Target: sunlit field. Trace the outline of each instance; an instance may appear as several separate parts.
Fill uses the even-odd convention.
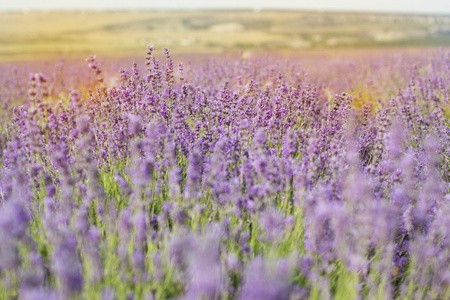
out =
[[[97,29],[117,23],[136,29],[130,41],[145,35],[138,20],[164,15],[165,24],[168,15],[156,13],[109,14],[79,25],[82,42],[73,42],[78,33],[68,34],[73,28],[52,27],[40,38],[19,14],[3,14],[1,18],[19,18],[24,23],[0,32],[0,159],[0,299],[450,299],[450,105],[450,49],[433,45],[446,45],[449,34],[402,40],[406,45],[366,42],[359,38],[353,45],[312,43],[301,47],[281,46],[264,50],[262,39],[244,47],[239,41],[266,24],[260,20],[245,26],[230,17],[236,15],[250,18],[255,12],[222,13],[219,24],[191,25],[180,36],[204,30],[241,30],[232,43],[216,31],[211,37],[221,43],[190,46],[158,40],[158,27],[153,27],[144,45],[121,46],[115,42],[128,40],[121,32],[100,38]],[[308,13],[287,13],[283,23],[274,13],[264,12],[273,27],[259,32],[285,43],[291,39],[273,30],[301,15],[306,23]],[[343,14],[342,24],[367,19],[367,15]],[[181,22],[186,13],[172,13],[174,27]],[[444,25],[446,17],[435,18],[428,23]],[[422,20],[423,16],[400,16],[401,20]],[[47,13],[62,22],[65,14]],[[340,30],[344,37],[360,29]],[[26,33],[37,38],[32,47]],[[11,28],[26,25],[32,31]],[[320,25],[309,30],[326,32]],[[78,13],[81,19],[90,13]],[[199,23],[205,15],[199,12]]]
[[[443,46],[450,45],[450,15],[426,15],[320,12],[282,11],[147,11],[106,11],[102,12],[84,11],[59,11],[54,12],[0,12],[0,61],[13,60],[30,60],[60,57],[86,56],[93,53],[112,58],[140,55],[147,45],[157,45],[162,48],[169,48],[175,53],[220,53],[245,49],[261,51],[276,50],[326,49],[348,47],[427,46]]]

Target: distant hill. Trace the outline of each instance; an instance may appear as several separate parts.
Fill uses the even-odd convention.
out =
[[[110,55],[126,55],[144,53],[146,45],[153,45],[160,49],[167,47],[179,53],[216,52],[240,49],[255,49],[259,50],[352,47],[393,46],[450,46],[450,16],[438,15],[385,14],[365,13],[286,11],[171,11],[166,12],[152,11],[90,12],[36,12],[22,13],[16,12],[0,13],[0,60],[52,55],[76,56],[91,53]]]

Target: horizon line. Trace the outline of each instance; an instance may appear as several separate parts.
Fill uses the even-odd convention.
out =
[[[86,12],[256,12],[254,13],[263,12],[299,12],[322,13],[362,14],[400,15],[421,16],[450,16],[450,12],[426,12],[404,11],[363,10],[332,9],[324,9],[280,8],[253,8],[249,7],[245,8],[244,7],[226,8],[163,8],[133,7],[131,8],[62,8],[48,9],[50,8],[42,9],[37,8],[23,9],[17,9],[13,8],[9,9],[0,9],[0,13],[32,13],[69,12],[77,12],[81,13]]]

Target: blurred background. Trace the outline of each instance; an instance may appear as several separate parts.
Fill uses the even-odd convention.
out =
[[[173,53],[222,53],[240,50],[256,52],[277,51],[345,51],[349,49],[395,49],[399,47],[417,49],[424,47],[450,45],[450,5],[443,0],[384,1],[354,0],[335,1],[331,0],[309,1],[280,0],[263,2],[254,0],[226,1],[177,0],[160,2],[140,0],[120,1],[116,0],[102,1],[40,1],[30,0],[4,1],[0,1],[0,61],[13,61],[69,57],[84,57],[91,52],[103,57],[116,57],[145,56],[146,45],[154,45],[157,49],[170,48]]]

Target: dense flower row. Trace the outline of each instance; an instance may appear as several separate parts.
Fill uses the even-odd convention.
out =
[[[110,87],[105,82],[95,56],[87,59],[98,83],[86,96],[73,90],[68,100],[52,104],[47,79],[43,74],[31,75],[27,89],[28,99],[25,105],[13,109],[1,145],[0,202],[0,298],[51,299],[83,298],[88,299],[299,299],[304,298],[317,299],[448,299],[450,295],[450,199],[448,195],[450,163],[450,131],[448,119],[450,98],[450,55],[442,51],[434,53],[434,57],[420,56],[414,66],[410,60],[409,83],[403,84],[402,70],[388,70],[380,59],[370,75],[358,73],[330,79],[339,83],[327,85],[320,77],[313,78],[290,63],[281,63],[269,57],[231,60],[186,67],[173,61],[168,50],[164,50],[165,59],[156,59],[149,46],[145,72],[134,65],[130,71],[122,69],[118,82]],[[375,93],[380,99],[367,99],[373,77],[381,80],[376,87],[386,91]],[[348,86],[350,77],[369,77],[369,84],[358,88]],[[347,91],[329,98],[330,86]],[[386,67],[397,58],[385,57]]]

